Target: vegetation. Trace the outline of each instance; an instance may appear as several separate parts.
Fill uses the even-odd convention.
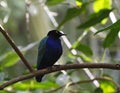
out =
[[[120,62],[120,52],[119,50],[120,46],[119,42],[120,36],[119,32],[120,28],[119,9],[120,0],[0,0],[0,25],[5,28],[5,30],[12,37],[10,38],[14,40],[15,44],[24,56],[27,61],[32,67],[32,68],[36,69],[36,63],[38,43],[47,33],[49,30],[56,29],[61,30],[68,35],[65,37],[61,38],[62,40],[64,53],[61,59],[56,63],[61,64],[79,64],[84,63],[88,64],[95,63],[115,64]],[[0,93],[120,93],[120,87],[119,82],[120,84],[119,76],[120,78],[119,70],[110,69],[106,69],[100,68],[102,69],[80,69],[64,70],[45,75],[43,82],[37,83],[34,78],[30,78],[10,85],[6,87],[2,90],[0,90]],[[24,65],[23,61],[18,55],[18,51],[16,53],[7,41],[4,35],[0,32],[0,85],[4,84],[5,82],[20,76],[26,75],[30,74],[29,70],[32,72],[33,69],[29,69]]]

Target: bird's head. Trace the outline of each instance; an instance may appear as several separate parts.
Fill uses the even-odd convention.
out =
[[[48,32],[47,36],[50,36],[55,38],[59,38],[60,36],[67,35],[57,30],[52,30]]]

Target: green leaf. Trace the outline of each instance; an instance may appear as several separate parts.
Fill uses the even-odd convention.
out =
[[[45,90],[50,89],[57,88],[60,86],[54,82],[46,81],[47,82],[43,82],[39,83],[34,81],[36,80],[29,80],[31,81],[21,82],[17,83],[13,85],[13,88],[16,90],[28,90],[32,89],[33,90],[40,89]]]
[[[106,48],[111,46],[114,42],[117,36],[120,29],[120,25],[119,27],[120,23],[120,18],[118,21],[106,28],[102,29],[98,31],[93,35],[95,35],[101,32],[105,31],[110,30],[110,31],[103,42],[103,46]]]
[[[94,91],[94,93],[103,93],[103,90],[99,87],[100,88],[96,88]]]
[[[16,52],[12,51],[8,51],[10,52],[7,52],[1,56],[0,57],[0,65],[3,65],[1,66],[0,66],[0,70],[4,69],[5,67],[9,67],[15,65],[20,59],[18,55],[17,56]],[[34,42],[29,44],[25,47],[23,47],[22,46],[21,51],[23,54],[24,56],[26,52],[27,51],[34,47],[34,45],[35,47],[38,42]]]
[[[79,7],[83,6],[82,5],[82,1],[80,0],[75,0],[76,5]]]
[[[17,63],[20,58],[18,56],[14,51],[11,51],[4,54],[5,55],[0,56],[0,63],[2,66],[1,65],[0,69],[4,69],[3,68],[12,66]]]
[[[0,93],[8,93],[8,91],[4,90],[0,90]]]
[[[70,8],[68,9],[64,18],[57,28],[58,29],[64,24],[70,20],[74,18],[79,15],[84,11],[87,4],[87,3],[84,4],[80,7],[82,8],[76,7]]]
[[[120,18],[118,21],[111,25],[106,28],[99,30],[93,35],[95,35],[101,32],[109,30],[109,29],[118,28],[120,27]]]
[[[111,29],[111,30],[108,34],[103,42],[104,49],[105,48],[110,47],[114,42],[116,38],[118,35],[118,33],[120,29],[120,27],[116,28]]]
[[[85,22],[81,24],[76,28],[80,29],[84,29],[97,24],[101,22],[101,21],[109,16],[109,13],[114,9],[108,10],[110,9],[105,9],[101,10],[97,13],[92,14],[90,18]]]
[[[87,56],[92,56],[93,54],[93,53],[90,47],[86,45],[82,44],[78,42],[77,43],[73,45],[73,49],[74,48],[83,53]]]
[[[103,80],[101,81],[100,82],[100,87],[102,88],[103,92],[104,93],[114,93],[116,91],[115,86],[112,82],[104,80]]]
[[[93,4],[93,9],[96,13],[97,12],[103,9],[110,9],[111,7],[111,0],[96,0]]]
[[[51,6],[59,4],[65,1],[66,0],[47,0],[46,3],[48,6]]]
[[[79,57],[85,62],[92,62],[92,58],[83,54],[81,54],[77,56]]]

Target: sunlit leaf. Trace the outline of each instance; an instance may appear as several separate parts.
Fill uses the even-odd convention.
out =
[[[77,57],[71,53],[69,53],[68,56],[70,59],[75,59]]]
[[[80,29],[84,29],[87,28],[91,26],[93,26],[99,23],[104,19],[108,17],[110,12],[113,10],[111,9],[112,10],[106,9],[104,9],[102,10],[97,13],[92,14],[90,18],[85,22],[81,24],[76,28]]]
[[[93,4],[93,8],[95,12],[98,12],[103,9],[110,9],[111,7],[111,0],[96,0]]]
[[[46,3],[48,6],[51,6],[59,4],[65,1],[66,0],[47,0]]]
[[[82,44],[78,42],[78,44],[77,42],[74,46],[73,44],[73,48],[74,48],[88,56],[92,56],[93,54],[93,53],[90,47],[84,44]]]
[[[78,7],[81,7],[82,5],[82,1],[80,0],[76,0],[75,2]]]
[[[104,81],[100,81],[100,87],[102,88],[103,92],[104,93],[112,93],[113,91],[113,93],[117,90],[115,90],[115,86],[112,82],[103,80]]]

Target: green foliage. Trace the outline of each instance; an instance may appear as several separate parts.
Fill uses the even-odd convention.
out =
[[[93,8],[95,12],[98,12],[103,9],[111,9],[111,0],[95,0],[95,2],[93,4]]]
[[[58,0],[46,0],[45,5],[52,11],[56,11],[56,12],[59,16],[55,18],[61,22],[58,25],[57,29],[61,29],[64,26],[64,32],[65,30],[68,35],[67,36],[72,43],[72,48],[66,52],[67,49],[64,50],[64,57],[65,59],[63,63],[71,64],[74,62],[76,62],[76,58],[80,58],[82,62],[100,62],[103,55],[101,54],[105,54],[102,60],[104,62],[108,61],[109,59],[109,62],[115,60],[116,63],[120,59],[116,59],[116,55],[120,56],[118,55],[120,51],[116,50],[119,49],[119,43],[115,41],[118,35],[118,33],[120,29],[120,20],[111,25],[110,24],[111,20],[107,17],[109,17],[110,12],[114,12],[113,9],[116,10],[117,6],[113,5],[114,0]],[[34,62],[30,65],[36,65],[37,47],[33,47],[36,46],[36,41],[38,40],[33,40],[31,36],[40,36],[35,33],[36,29],[40,31],[40,33],[43,33],[46,29],[51,28],[51,23],[47,28],[46,23],[48,26],[48,24],[50,20],[55,21],[49,18],[52,18],[50,17],[45,17],[45,22],[41,21],[40,16],[44,16],[40,14],[44,14],[49,16],[49,14],[42,12],[41,5],[39,5],[45,2],[38,3],[40,2],[37,0],[29,0],[31,1],[27,7],[26,9],[30,10],[32,6],[34,6],[35,10],[40,11],[34,15],[30,15],[27,20],[26,18],[25,20],[25,11],[30,12],[26,10],[25,9],[25,0],[5,0],[1,0],[0,3],[0,25],[2,22],[2,24],[11,36],[15,41],[17,45],[24,46],[28,46],[22,49],[25,51],[21,53],[26,54],[26,58],[32,62]],[[15,92],[16,93],[21,91],[25,92],[26,91],[33,93],[36,93],[36,90],[42,92],[50,91],[55,89],[55,93],[60,93],[67,92],[64,90],[68,90],[68,93],[76,92],[77,93],[111,93],[116,91],[116,85],[111,81],[104,80],[100,80],[99,85],[100,83],[100,87],[96,88],[92,82],[90,83],[86,82],[81,84],[74,84],[74,82],[79,81],[81,81],[88,78],[84,71],[80,70],[71,70],[69,71],[62,71],[65,75],[69,76],[69,81],[73,82],[73,86],[69,86],[69,83],[66,83],[66,85],[58,84],[59,81],[57,82],[58,75],[61,75],[61,72],[48,75],[49,76],[46,75],[45,81],[40,83],[37,83],[33,78],[28,80],[19,82],[14,84],[15,85],[11,85],[4,90],[0,91],[0,93],[11,93]],[[12,73],[14,71],[10,70],[6,70],[12,67],[12,69],[17,68],[15,65],[20,59],[15,52],[11,51],[8,52],[10,46],[2,35],[0,35],[0,73],[4,73],[6,75],[0,75],[0,84],[7,82],[3,79],[8,76],[9,76],[8,73]],[[105,73],[109,75],[109,77],[119,77],[119,74],[117,72],[115,73],[112,72],[110,73],[105,70],[103,70],[103,73]],[[95,70],[90,70],[93,75],[101,76],[102,77],[103,76],[98,74],[102,72],[101,70]],[[96,28],[97,32],[95,33],[96,37],[92,36],[93,32],[90,27]],[[20,75],[24,74],[26,72],[22,72],[23,68],[22,66],[16,71],[19,71]],[[75,49],[77,52],[76,56],[69,52],[73,49]],[[45,29],[38,29],[39,24],[43,24]],[[8,6],[6,7],[2,7],[1,1],[2,1]],[[103,28],[103,24],[101,25],[102,22],[107,19],[108,20],[104,22],[104,27],[106,27],[107,28]],[[101,33],[107,36],[104,38],[98,33]],[[109,53],[105,52],[104,48],[108,48]],[[29,23],[25,26],[25,21]],[[4,22],[5,18],[9,19]],[[65,82],[64,79],[62,79],[62,82]],[[101,31],[97,29],[102,28]],[[103,41],[103,43],[101,46],[101,41]],[[68,54],[69,58],[65,56]],[[119,82],[119,78],[118,80],[116,79],[117,82]],[[34,43],[28,44],[28,43],[32,42]],[[116,46],[114,47],[110,46],[112,45]],[[29,30],[27,33],[26,29],[26,27],[28,31]],[[35,12],[36,11],[32,10],[31,11]],[[33,34],[30,33],[33,31]],[[64,17],[61,15],[65,15]],[[33,24],[34,22],[35,20],[35,24]],[[84,32],[86,32],[85,34],[84,36]],[[87,29],[87,31],[84,30]],[[62,11],[65,10],[67,11]]]
[[[114,28],[110,30],[110,31],[104,40],[103,43],[104,48],[108,48],[109,47],[113,44],[115,40],[118,35],[118,33],[120,29],[120,28],[116,28],[114,29]],[[111,39],[111,37],[112,37],[112,38]]]
[[[117,36],[120,29],[120,25],[119,27],[120,23],[120,20],[118,20],[118,21],[111,25],[106,28],[100,30],[95,33],[95,35],[101,32],[110,30],[110,31],[107,35],[103,42],[103,46],[106,48],[110,47],[114,42]]]
[[[118,21],[111,25],[107,27],[97,31],[95,34],[95,35],[101,32],[106,31],[111,29],[115,29],[119,27],[120,22],[120,18]]]
[[[92,13],[94,14],[90,15],[89,19],[85,22],[81,24],[76,28],[80,29],[84,29],[87,28],[91,26],[93,26],[99,23],[110,15],[108,14],[113,10],[111,9],[112,10],[106,9],[102,9],[104,10],[101,10],[97,13]]]
[[[83,55],[85,54],[81,54],[77,56],[79,57],[85,62],[93,62],[91,56]]]
[[[28,90],[37,90],[35,89],[45,90],[57,88],[60,86],[54,82],[49,81],[45,82],[43,82],[39,83],[34,80],[29,80],[31,81],[21,82],[17,83],[13,85],[13,88],[16,90],[25,90],[23,91]]]
[[[79,51],[83,53],[87,56],[92,56],[93,55],[92,51],[90,47],[84,44],[79,43],[81,42],[76,42],[73,46],[73,48],[78,50]]]
[[[66,0],[47,0],[46,3],[48,6],[53,6],[64,2]]]
[[[96,88],[94,91],[94,93],[104,93],[102,89],[99,87],[100,88]]]
[[[106,80],[100,82],[100,86],[103,91],[103,93],[115,92],[116,91],[115,86],[112,82],[108,81],[104,81]]]
[[[64,24],[74,18],[80,15],[85,9],[88,3],[86,3],[84,4],[80,7],[81,8],[77,7],[69,8],[66,13],[65,17],[64,18],[57,28],[58,29]]]
[[[8,52],[5,54],[1,56],[0,57],[0,66],[1,64],[0,69],[2,70],[7,67],[10,67],[17,63],[18,60],[20,59],[16,53],[12,51]]]
[[[80,0],[76,0],[75,2],[78,7],[81,7],[82,5],[82,1]]]

